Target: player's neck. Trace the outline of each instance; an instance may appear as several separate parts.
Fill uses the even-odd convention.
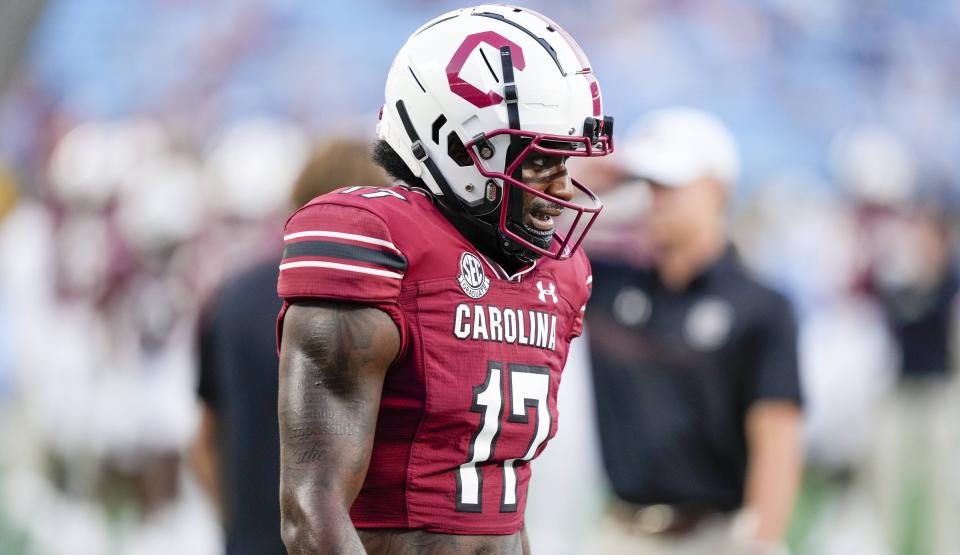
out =
[[[708,267],[721,257],[727,246],[727,240],[725,231],[721,228],[708,230],[692,237],[687,242],[664,249],[660,254],[657,266],[660,279],[668,289],[675,291],[682,291],[699,275]]]
[[[513,275],[522,270],[526,265],[507,256],[500,250],[497,244],[495,228],[490,224],[483,223],[446,207],[442,202],[435,200],[435,204],[451,225],[486,258],[500,266],[507,275]]]

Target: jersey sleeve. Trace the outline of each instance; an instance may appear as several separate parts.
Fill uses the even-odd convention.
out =
[[[776,295],[775,300],[771,302],[759,329],[758,350],[749,398],[750,403],[767,399],[792,401],[802,405],[802,395],[800,379],[797,346],[797,324],[789,302]]]
[[[284,232],[284,247],[277,288],[278,294],[285,303],[278,320],[278,348],[283,315],[290,304],[300,300],[327,300],[371,305],[388,313],[394,320],[400,330],[403,344],[406,337],[403,316],[398,303],[403,278],[407,268],[407,258],[392,240],[390,228],[381,216],[361,208],[320,202],[303,207],[288,220]]]

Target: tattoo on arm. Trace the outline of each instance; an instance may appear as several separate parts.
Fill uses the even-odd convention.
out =
[[[292,304],[285,315],[280,365],[279,413],[281,448],[281,506],[284,540],[290,553],[364,553],[359,539],[349,520],[349,508],[360,489],[368,467],[385,373],[399,351],[399,331],[390,317],[379,309],[356,305],[311,302]]]

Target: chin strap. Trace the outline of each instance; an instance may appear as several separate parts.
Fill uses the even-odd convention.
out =
[[[502,240],[497,225],[475,218],[470,217],[447,206],[438,199],[434,199],[435,205],[449,222],[472,244],[483,254],[493,260],[511,274],[516,272],[520,267],[534,260],[507,250],[498,242]]]
[[[464,210],[468,209],[463,204],[459,196],[455,195],[452,189],[433,159],[431,159],[413,125],[408,113],[402,100],[397,100],[396,105],[397,110],[404,128],[411,142],[411,150],[416,159],[424,165],[441,191],[443,196],[442,203],[451,202],[446,199],[451,199],[458,204],[459,209]]]

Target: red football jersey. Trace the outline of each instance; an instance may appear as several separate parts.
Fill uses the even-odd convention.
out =
[[[537,456],[557,430],[557,390],[571,339],[581,333],[582,317],[592,279],[586,257],[580,252],[566,262],[544,259],[512,277],[478,252],[443,216],[424,193],[398,186],[393,188],[349,187],[315,199],[290,217],[285,230],[286,247],[277,290],[285,302],[279,325],[289,302],[308,297],[370,304],[388,312],[402,332],[401,354],[387,371],[369,470],[350,514],[356,528],[402,528],[454,534],[512,534],[522,529],[530,460]]]

